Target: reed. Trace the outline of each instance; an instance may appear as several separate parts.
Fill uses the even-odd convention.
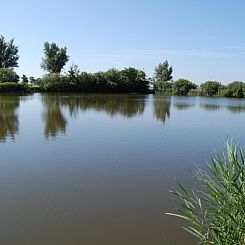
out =
[[[167,214],[181,218],[187,221],[188,225],[184,229],[194,236],[198,238],[200,244],[233,245],[245,245],[245,168],[244,151],[239,145],[231,142],[227,142],[224,152],[213,156],[211,162],[207,164],[207,170],[197,167],[196,174],[201,187],[197,190],[188,189],[179,183],[179,191],[172,192],[180,199],[181,208],[175,213],[165,213]]]

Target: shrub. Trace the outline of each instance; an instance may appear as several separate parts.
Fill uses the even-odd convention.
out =
[[[71,90],[72,92],[73,84],[68,82],[70,81],[64,76],[58,73],[52,73],[44,76],[41,80],[41,88],[43,91],[56,92],[69,91]]]
[[[19,77],[14,71],[12,68],[0,68],[0,83],[10,82],[15,83],[17,83],[19,81]]]
[[[4,83],[0,83],[0,92],[17,93],[33,92],[32,91],[32,87],[31,87],[26,84],[21,84],[10,82],[6,82]]]
[[[245,84],[242,82],[234,81],[236,82],[233,82],[227,85],[226,89],[224,91],[223,95],[226,97],[232,97],[241,98],[245,97]]]
[[[208,81],[204,82],[204,83],[200,85],[201,89],[201,91],[202,95],[209,96],[219,95],[218,94],[222,86],[220,82],[216,81]]]
[[[122,70],[111,69],[105,72],[90,73],[82,72],[81,73],[73,67],[71,67],[66,76],[61,75],[58,73],[52,73],[44,76],[41,80],[41,88],[45,91],[69,91],[92,92],[126,92],[133,93],[131,92],[140,93],[145,93],[149,92],[149,83],[144,72],[133,68],[126,68]]]
[[[182,79],[180,79],[176,81],[173,84],[173,93],[176,95],[187,95],[191,89],[196,89],[198,86],[190,81],[188,80]]]
[[[155,91],[160,92],[169,92],[171,95],[172,91],[173,83],[169,82],[157,81],[154,83],[154,87]]]

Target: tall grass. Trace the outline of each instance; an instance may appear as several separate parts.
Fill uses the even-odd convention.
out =
[[[198,238],[200,244],[233,245],[245,245],[245,168],[244,151],[239,145],[228,142],[223,153],[213,156],[211,162],[207,164],[207,170],[197,168],[196,176],[200,182],[201,186],[199,190],[189,190],[180,184],[179,185],[179,191],[173,192],[180,199],[181,207],[177,213],[168,213],[166,214],[181,218],[187,221],[188,226],[183,228],[188,232]]]

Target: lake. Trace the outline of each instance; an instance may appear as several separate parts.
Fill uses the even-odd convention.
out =
[[[51,94],[15,95],[0,95],[0,244],[37,245],[158,245],[163,244],[185,245],[196,244],[192,238],[181,229],[182,222],[175,218],[166,216],[163,212],[174,212],[178,206],[175,197],[168,191],[176,188],[177,180],[188,186],[196,186],[193,176],[194,163],[201,165],[210,158],[211,154],[223,149],[225,140],[231,137],[245,144],[245,136],[244,124],[245,118],[245,100],[237,99],[194,97],[167,97],[159,95],[67,94]]]

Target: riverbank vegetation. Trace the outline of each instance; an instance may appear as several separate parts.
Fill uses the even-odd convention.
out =
[[[200,240],[200,244],[235,245],[245,245],[245,168],[244,151],[240,146],[228,143],[224,153],[217,155],[213,157],[211,163],[207,165],[208,169],[204,170],[199,168],[197,170],[197,177],[201,185],[201,190],[189,190],[180,184],[179,183],[180,190],[173,193],[181,200],[181,209],[176,213],[167,213],[168,215],[172,215],[187,220],[188,226],[183,228]]]
[[[245,97],[245,83],[237,81],[235,81],[227,85],[223,85],[217,81],[206,81],[199,86],[193,82],[186,79],[173,80],[173,67],[169,65],[168,61],[158,64],[155,68],[154,78],[148,77],[144,71],[131,67],[122,69],[121,70],[113,68],[106,71],[100,71],[95,73],[91,73],[79,70],[78,66],[72,65],[67,71],[62,73],[63,69],[69,60],[66,47],[61,48],[55,43],[45,42],[43,48],[43,57],[41,63],[41,68],[47,73],[40,78],[28,77],[26,75],[18,76],[14,70],[18,65],[19,56],[18,54],[19,50],[12,38],[8,43],[3,36],[0,36],[0,92],[78,92],[121,93],[160,93],[168,95],[180,95],[217,96],[243,98]]]

